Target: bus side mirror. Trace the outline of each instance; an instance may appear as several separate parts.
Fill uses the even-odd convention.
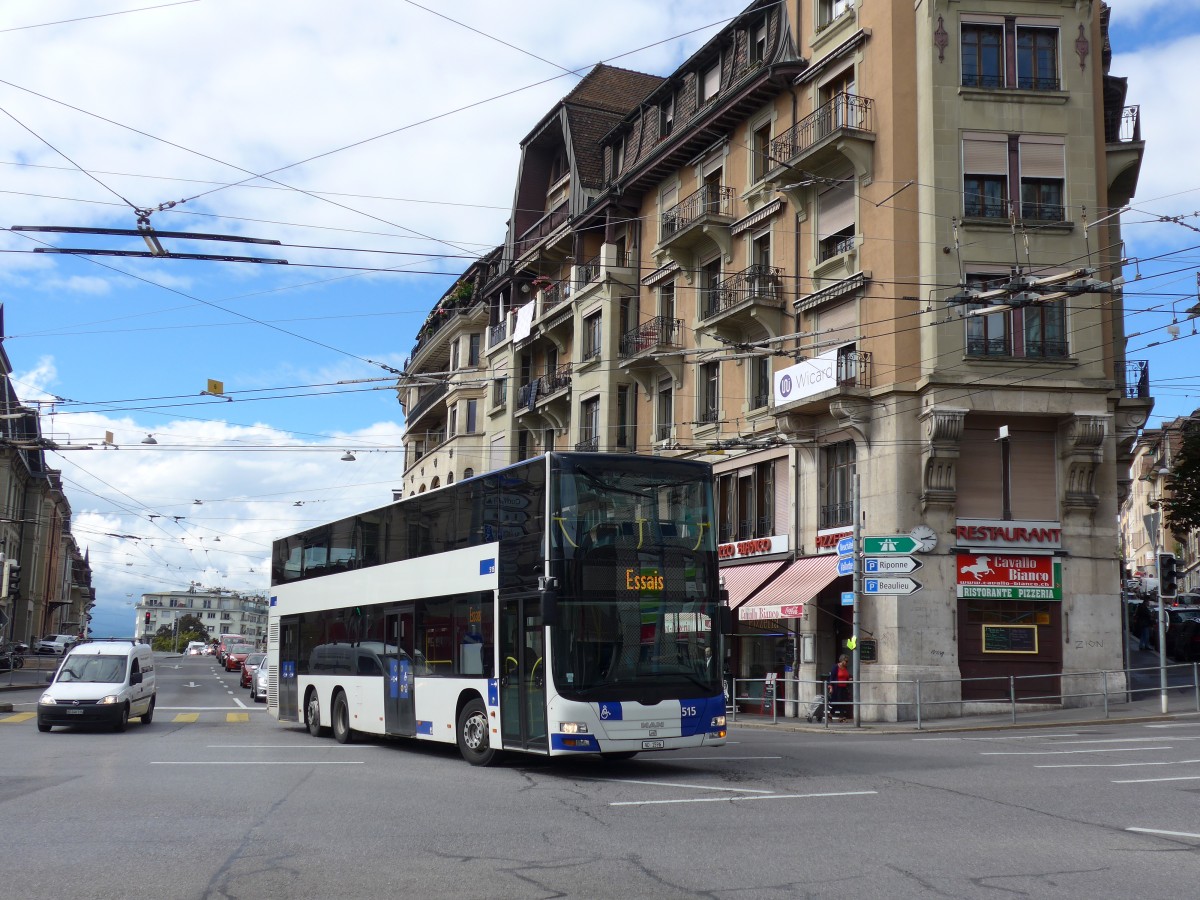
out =
[[[558,610],[557,579],[553,577],[542,576],[539,580],[543,624],[553,626],[558,624]]]
[[[720,633],[725,636],[729,636],[733,634],[733,623],[732,610],[726,605],[722,605],[718,607],[718,621]]]

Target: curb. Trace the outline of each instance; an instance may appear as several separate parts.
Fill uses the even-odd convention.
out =
[[[1038,722],[956,724],[952,725],[942,724],[928,725],[918,729],[915,725],[882,727],[870,724],[837,728],[827,728],[817,725],[784,725],[765,722],[734,722],[728,727],[743,727],[778,732],[841,735],[859,734],[863,735],[912,734],[919,735],[941,733],[1022,730],[1051,727],[1072,727],[1095,726],[1114,724],[1171,721],[1195,717],[1200,714],[1193,712],[1093,719],[1062,719]]]

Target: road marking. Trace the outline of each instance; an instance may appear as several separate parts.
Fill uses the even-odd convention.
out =
[[[1200,722],[1181,722],[1179,723],[1168,723],[1148,724],[1144,727],[1151,728],[1161,729],[1168,728],[1191,727],[1197,727],[1200,723]]]
[[[250,709],[239,699],[235,697],[235,702],[240,708],[245,709]]]
[[[1036,765],[1035,768],[1064,768],[1087,767],[1133,767],[1156,766],[1188,764],[1193,764],[1200,763],[1200,759],[1195,760],[1169,761],[1146,761],[1131,763],[1089,764],[1052,764]]]
[[[23,712],[7,716],[0,720],[0,723],[11,724],[18,724],[29,720],[36,717],[36,712]]]
[[[222,706],[204,706],[202,707],[192,706],[170,707],[160,706],[155,707],[159,711],[218,711],[227,712],[233,709],[227,705]],[[263,707],[247,708],[247,711],[265,712],[267,710]]]
[[[281,765],[302,765],[306,766],[325,765],[362,765],[365,761],[249,761],[240,760],[236,761],[151,761],[150,765]]]
[[[341,745],[335,743],[331,744],[315,742],[297,745],[206,745],[210,749],[271,749],[275,750],[286,749],[322,750],[337,749],[351,750],[356,749],[375,749],[377,745],[369,744]]]
[[[1151,751],[1175,749],[1172,747],[1140,747],[1136,748],[1115,748],[1088,750],[1054,751],[1055,750],[1038,751],[983,752],[979,755],[986,756],[1017,756],[1040,755],[1059,755],[1082,754]]]
[[[643,785],[658,787],[672,787],[684,789],[716,791],[736,793],[775,794],[774,790],[768,790],[697,785],[643,780],[594,778],[589,780],[603,782]]]
[[[1020,736],[990,737],[941,737],[913,738],[914,741],[960,741],[965,742],[976,741],[980,742],[997,741],[1041,740],[1051,738],[1078,737],[1081,733],[1073,733],[1044,735],[1044,734]]]
[[[1060,741],[1061,744],[1106,743],[1137,743],[1152,740],[1156,740],[1159,738],[1144,737],[1146,738],[1097,739],[1096,740],[1074,741]],[[1191,741],[1200,740],[1200,736],[1195,737],[1189,736],[1172,736],[1172,740],[1183,741]]]
[[[660,758],[648,757],[638,762],[660,762],[669,763],[677,761],[731,761],[736,760],[740,761],[751,760],[777,760],[783,758],[780,756],[734,756],[712,755],[701,757],[679,757],[673,755],[667,758]]]
[[[1131,784],[1194,780],[1200,780],[1200,776],[1181,776],[1175,777],[1154,778],[1131,780],[1115,780],[1111,783],[1124,784]]]
[[[226,721],[229,723],[240,723],[249,721],[249,714],[246,712],[231,712],[226,714]]]
[[[715,797],[666,800],[611,802],[609,806],[667,805],[689,803],[751,801],[794,799],[823,798],[874,795],[878,791],[856,791],[850,792],[799,794],[771,794],[764,796]]]
[[[1190,838],[1196,839],[1200,839],[1200,834],[1162,830],[1132,827],[1125,829],[1131,832]]]

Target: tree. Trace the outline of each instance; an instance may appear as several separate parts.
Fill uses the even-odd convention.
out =
[[[1180,431],[1179,445],[1172,461],[1170,471],[1166,478],[1166,486],[1169,496],[1163,502],[1165,523],[1171,532],[1178,535],[1183,535],[1200,528],[1200,420],[1190,418],[1185,420]]]
[[[177,622],[168,622],[160,626],[155,634],[155,638],[180,638],[180,646],[186,646],[186,640],[199,640],[207,643],[210,639],[207,630],[199,616],[188,614],[179,617]],[[185,634],[191,636],[185,638]]]

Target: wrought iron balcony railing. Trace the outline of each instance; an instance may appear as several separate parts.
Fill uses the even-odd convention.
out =
[[[591,283],[599,278],[601,269],[601,257],[597,255],[583,264],[578,266],[576,272],[576,280],[579,287],[583,287]]]
[[[733,216],[734,189],[730,187],[718,185],[704,185],[703,187],[663,213],[661,234],[663,240],[668,239],[705,215]]]
[[[580,441],[575,444],[575,450],[581,452],[595,452],[599,450],[599,436],[593,436]]]
[[[507,322],[501,322],[501,323],[489,326],[488,333],[488,344],[489,348],[497,345],[503,341],[507,335]]]
[[[566,222],[568,217],[568,204],[564,202],[557,207],[544,215],[518,238],[515,243],[516,254],[519,258]]]
[[[782,302],[781,280],[782,270],[779,268],[756,264],[726,279],[705,292],[703,318],[710,318],[738,306],[751,299],[774,304]]]
[[[1106,109],[1104,114],[1105,124],[1106,143],[1125,143],[1141,141],[1140,120],[1140,106],[1134,105],[1116,109]]]
[[[414,422],[437,403],[445,398],[448,391],[448,383],[443,383],[428,388],[419,390],[417,402],[413,404],[411,410],[406,410],[406,421]]]
[[[621,358],[627,358],[649,349],[664,347],[676,347],[680,345],[680,339],[683,329],[683,320],[658,316],[627,332],[621,337],[620,354]]]
[[[778,160],[789,161],[840,129],[870,133],[874,132],[873,119],[873,100],[848,93],[840,93],[771,142],[771,155]]]
[[[1120,386],[1124,397],[1130,399],[1146,399],[1150,397],[1150,388],[1149,365],[1147,360],[1128,360],[1125,364],[1123,371],[1118,373],[1122,375]]]
[[[853,515],[852,504],[847,502],[823,505],[819,511],[819,529],[843,526],[849,526],[853,524]]]
[[[967,355],[975,357],[1010,356],[1011,352],[1008,338],[1006,337],[986,338],[973,337],[967,339]]]

